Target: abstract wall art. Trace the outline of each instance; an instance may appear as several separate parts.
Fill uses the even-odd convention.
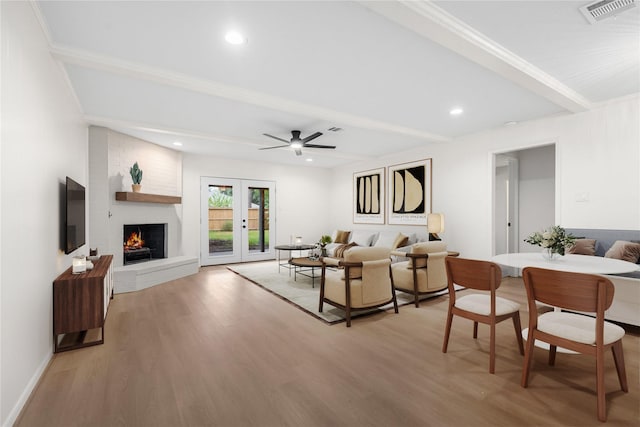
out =
[[[431,212],[431,158],[388,167],[388,192],[389,196],[388,203],[388,224],[419,225],[427,226],[427,214]]]
[[[380,168],[372,170],[354,173],[353,178],[354,212],[353,223],[380,224],[385,224],[385,168]]]

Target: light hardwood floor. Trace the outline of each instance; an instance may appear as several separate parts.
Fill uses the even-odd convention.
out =
[[[116,295],[109,309],[104,345],[56,354],[22,413],[16,426],[423,426],[597,426],[595,384],[595,360],[589,356],[559,355],[553,369],[546,364],[547,352],[537,349],[529,389],[520,387],[523,358],[518,352],[511,322],[498,324],[495,376],[488,373],[488,328],[481,325],[477,342],[472,339],[472,322],[455,317],[448,354],[441,352],[447,301],[447,296],[400,308],[400,314],[389,312],[354,320],[351,329],[342,324],[329,326],[222,267],[203,268],[199,274],[134,293]],[[637,330],[629,330],[623,341],[630,392],[620,390],[611,353],[607,354],[606,377],[608,425],[639,426],[639,336]],[[526,328],[525,292],[520,278],[504,280],[499,295],[522,302],[521,318]]]

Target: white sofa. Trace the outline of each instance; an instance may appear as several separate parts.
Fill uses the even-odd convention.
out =
[[[407,252],[409,250],[409,246],[415,243],[428,241],[428,233],[425,228],[425,232],[409,232],[386,230],[377,231],[373,230],[350,230],[348,243],[354,243],[359,246],[366,247],[386,247],[395,250]],[[337,232],[335,229],[331,236],[332,242],[325,246],[327,256],[331,257],[335,256],[335,250],[344,243],[335,243]],[[408,240],[399,246],[393,247],[399,234],[406,236]],[[399,261],[395,257],[391,257],[393,261]]]

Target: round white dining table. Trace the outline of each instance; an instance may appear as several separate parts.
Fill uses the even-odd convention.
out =
[[[535,267],[562,271],[595,274],[614,274],[629,273],[638,270],[638,265],[630,262],[616,259],[594,256],[569,254],[558,257],[552,260],[546,260],[541,253],[508,253],[493,256],[491,260],[498,264],[516,268]]]

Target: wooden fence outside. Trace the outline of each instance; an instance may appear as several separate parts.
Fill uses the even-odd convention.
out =
[[[233,224],[233,209],[227,208],[209,208],[208,217],[208,222],[209,230],[216,231],[231,231]],[[248,222],[248,226],[249,230],[255,230],[259,229],[259,208],[250,208],[248,214],[249,215]],[[269,225],[268,221],[269,215],[268,209],[265,210],[264,227],[265,231],[269,229]]]

